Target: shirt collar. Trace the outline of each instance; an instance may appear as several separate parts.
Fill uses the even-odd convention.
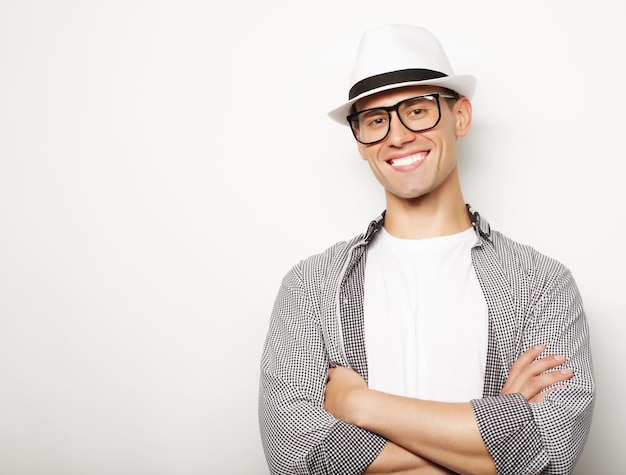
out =
[[[484,218],[468,204],[466,204],[468,215],[477,236],[489,239],[491,234],[491,229],[488,221]],[[375,234],[382,228],[386,211],[383,211],[382,213],[369,223],[367,230],[364,236],[365,243],[369,243]]]

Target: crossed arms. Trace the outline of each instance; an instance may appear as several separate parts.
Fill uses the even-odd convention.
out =
[[[473,410],[469,403],[445,403],[407,398],[368,389],[362,377],[353,370],[343,367],[330,368],[324,408],[336,418],[381,435],[390,441],[365,473],[430,474],[496,474],[495,466],[492,458],[485,446],[477,426]],[[547,393],[564,388],[559,384],[571,378],[574,373],[569,369],[551,371],[565,362],[565,357],[560,355],[537,359],[544,350],[546,346],[536,346],[526,351],[513,365],[508,380],[500,394],[520,393],[531,403],[541,402]]]

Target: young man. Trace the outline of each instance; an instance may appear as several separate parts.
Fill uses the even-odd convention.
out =
[[[389,25],[367,31],[360,44],[348,102],[330,113],[331,118],[350,126],[360,152],[385,190],[386,211],[369,225],[365,233],[300,262],[285,276],[275,303],[261,363],[260,424],[265,452],[272,474],[358,474],[362,473],[469,474],[570,474],[586,441],[591,421],[594,391],[587,324],[578,290],[569,271],[559,263],[490,229],[485,219],[465,203],[460,186],[457,163],[458,140],[470,131],[474,77],[455,75],[440,44],[426,29],[406,25]]]

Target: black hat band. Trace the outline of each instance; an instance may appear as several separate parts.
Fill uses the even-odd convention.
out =
[[[356,83],[349,91],[349,101],[368,91],[381,87],[393,84],[408,82],[421,81],[446,77],[448,76],[442,72],[426,69],[406,69],[384,73],[366,78]]]

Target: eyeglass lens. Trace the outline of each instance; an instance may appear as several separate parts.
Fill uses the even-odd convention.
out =
[[[389,134],[391,119],[391,111],[395,111],[402,124],[408,129],[414,132],[426,130],[435,127],[440,119],[440,112],[438,96],[430,95],[411,98],[402,101],[391,107],[367,109],[359,112],[350,118],[351,126],[356,139],[365,144],[371,144],[382,140]]]

